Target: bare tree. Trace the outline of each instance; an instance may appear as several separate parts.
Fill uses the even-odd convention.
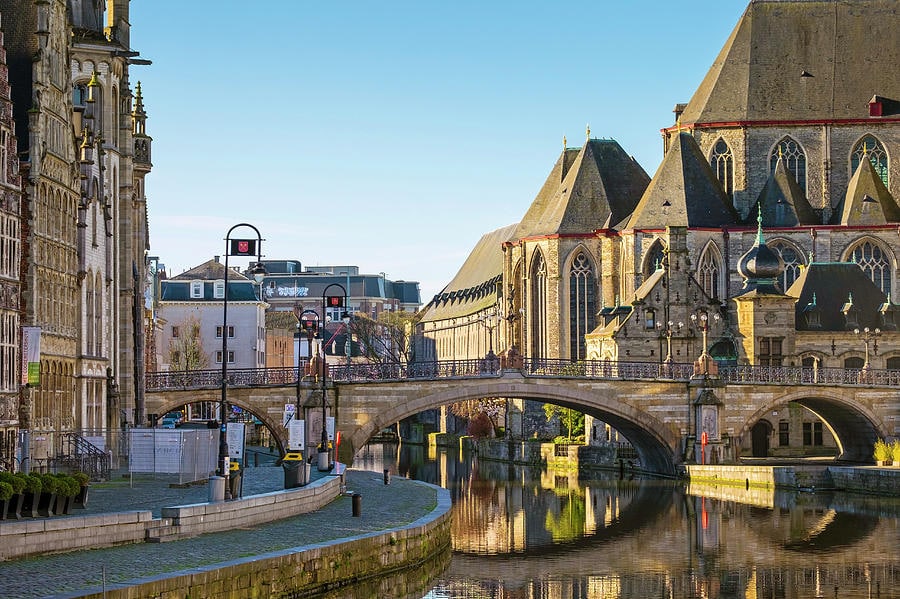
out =
[[[363,356],[373,363],[380,364],[395,364],[408,363],[412,357],[412,331],[420,318],[420,314],[404,311],[383,311],[378,315],[377,319],[373,319],[364,314],[356,314],[350,324],[350,332],[355,337]]]
[[[200,321],[192,315],[178,327],[184,332],[170,344],[168,354],[170,369],[174,371],[189,370],[198,370],[207,369],[209,362],[209,358],[202,345],[200,337]]]

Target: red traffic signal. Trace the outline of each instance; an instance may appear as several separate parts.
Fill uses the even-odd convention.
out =
[[[234,256],[256,256],[257,254],[256,248],[257,240],[251,239],[234,239],[230,241],[230,248],[229,255]]]
[[[327,307],[336,308],[344,307],[344,296],[327,296],[326,303]]]

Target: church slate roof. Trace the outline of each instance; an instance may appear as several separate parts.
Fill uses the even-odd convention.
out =
[[[881,178],[875,170],[870,160],[863,159],[850,181],[845,197],[833,215],[834,224],[849,226],[883,225],[889,223],[900,222],[900,208],[885,186]]]
[[[452,280],[426,307],[422,321],[431,321],[468,315],[488,308],[496,302],[495,285],[502,279],[503,265],[503,257],[502,244],[513,239],[512,235],[518,225],[514,224],[497,229],[482,236]]]
[[[650,180],[643,168],[612,139],[589,139],[581,149],[566,148],[560,157],[515,232],[514,239],[555,234],[583,234],[618,224],[633,211]]]
[[[738,217],[722,187],[693,137],[689,133],[681,132],[675,136],[657,171],[627,224],[626,229],[663,229],[667,226],[678,226],[694,228],[714,228],[738,223]]]
[[[875,68],[873,64],[900,65],[900,15],[897,0],[752,0],[681,116],[681,124],[757,121],[796,121],[819,120],[826,114],[832,119],[868,119],[869,102],[873,94],[900,99],[900,68]]]
[[[883,328],[880,309],[886,302],[886,296],[857,264],[845,262],[812,263],[803,270],[785,294],[797,298],[795,310],[797,330],[845,331],[858,327]],[[810,305],[815,305],[819,313],[820,326],[812,327],[808,325],[805,314]],[[856,311],[856,323],[848,323],[841,310],[847,303],[850,299]]]
[[[800,225],[820,225],[820,219],[809,203],[794,176],[785,165],[784,158],[779,158],[775,169],[770,175],[759,197],[748,213],[748,221],[756,218],[760,205],[762,205],[762,223],[764,227],[792,227]]]

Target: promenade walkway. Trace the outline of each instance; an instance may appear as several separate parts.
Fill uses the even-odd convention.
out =
[[[382,473],[349,469],[346,474],[347,489],[362,494],[361,516],[352,517],[352,499],[344,495],[317,511],[255,527],[213,534],[167,543],[148,543],[10,561],[0,563],[0,598],[77,597],[79,592],[148,577],[163,577],[172,573],[293,548],[301,552],[305,546],[403,526],[428,514],[436,505],[437,496],[434,489],[404,478],[392,477],[389,485],[384,485]],[[172,487],[167,478],[142,476],[133,478],[122,478],[92,485],[87,508],[76,513],[106,513],[135,510],[151,510],[157,518],[162,507],[205,502],[208,496],[207,485]],[[261,466],[244,471],[244,496],[283,489],[283,469],[279,466]],[[331,474],[319,474],[313,467],[313,479]]]

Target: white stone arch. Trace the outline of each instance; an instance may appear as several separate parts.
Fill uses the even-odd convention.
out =
[[[709,163],[718,180],[729,197],[733,197],[735,182],[735,164],[734,151],[728,143],[723,137],[719,136],[711,146],[707,158]]]
[[[667,246],[662,238],[656,237],[650,245],[642,258],[641,271],[645,280],[658,269],[664,268],[665,254],[667,250]]]
[[[848,172],[848,179],[852,177],[858,167],[863,151],[863,147],[866,146],[865,153],[869,154],[870,162],[874,156],[876,159],[875,169],[877,173],[881,175],[885,186],[889,188],[890,174],[890,152],[887,145],[874,133],[868,132],[859,137],[850,147],[847,158]],[[867,147],[870,140],[874,142],[874,147]]]
[[[708,240],[700,253],[695,274],[696,279],[701,288],[712,299],[724,300],[726,296],[725,289],[725,266],[721,251],[714,240]]]
[[[804,252],[802,247],[793,241],[786,238],[777,237],[766,241],[766,245],[771,249],[779,253],[784,261],[785,268],[778,280],[782,291],[785,292],[796,279],[799,275],[803,267],[807,266],[809,262],[809,257]]]
[[[584,335],[591,332],[596,327],[596,314],[599,309],[602,297],[599,261],[584,244],[580,243],[566,256],[564,263],[562,307],[566,316],[563,322],[567,323],[568,357],[573,360],[577,359],[582,360],[586,358],[587,350]],[[573,285],[573,278],[578,282]]]
[[[808,153],[802,143],[790,135],[784,135],[771,145],[768,153],[769,173],[773,172],[779,155],[779,148],[782,148],[782,154],[789,171],[794,174],[796,180],[806,196],[807,194],[808,182]]]
[[[895,273],[897,266],[897,261],[895,253],[889,246],[879,239],[870,235],[863,235],[850,242],[842,253],[840,261],[845,262],[854,262],[860,266],[867,275],[886,295],[890,294],[895,285]]]

